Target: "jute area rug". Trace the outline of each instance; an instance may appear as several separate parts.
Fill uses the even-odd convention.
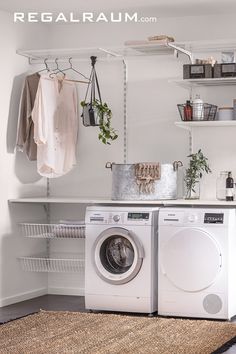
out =
[[[122,354],[150,354],[154,353],[163,354],[205,354],[212,353],[230,340],[236,336],[236,324],[226,322],[198,320],[190,320],[159,318],[150,318],[142,316],[127,316],[108,314],[98,314],[67,312],[50,312],[42,311],[38,313],[0,326],[0,354],[37,354],[35,353],[51,354],[89,353],[94,354],[113,354],[117,353]]]

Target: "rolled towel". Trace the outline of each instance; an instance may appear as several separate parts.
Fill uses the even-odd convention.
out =
[[[148,40],[151,41],[165,41],[172,42],[176,41],[174,39],[174,37],[172,37],[165,35],[155,35],[157,36],[152,36],[148,37]]]

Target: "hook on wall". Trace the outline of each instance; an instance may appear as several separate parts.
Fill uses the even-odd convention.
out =
[[[91,56],[90,59],[91,59],[91,63],[92,67],[94,67],[96,63],[97,57],[95,56]]]

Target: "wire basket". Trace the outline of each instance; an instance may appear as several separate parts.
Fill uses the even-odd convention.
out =
[[[55,254],[51,253],[50,256],[42,254],[37,255],[33,256],[23,256],[18,258],[20,262],[21,266],[24,271],[37,272],[56,272],[67,273],[65,272],[71,273],[80,272],[84,270],[84,260],[83,255],[77,254]]]
[[[82,221],[81,224],[77,225],[78,224],[64,224],[60,223],[56,224],[38,223],[20,223],[21,228],[23,236],[35,238],[85,238],[85,223],[84,225]]]
[[[202,120],[204,121],[215,120],[216,113],[218,108],[216,105],[205,103],[196,103],[194,104],[190,103],[192,114],[187,116],[185,114],[185,110],[186,104],[177,104],[178,110],[182,121],[197,121]]]

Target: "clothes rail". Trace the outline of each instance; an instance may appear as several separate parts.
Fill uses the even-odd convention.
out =
[[[128,158],[127,155],[127,132],[128,128],[127,119],[127,89],[128,81],[127,64],[125,59],[122,53],[118,53],[112,50],[99,47],[100,48],[73,49],[57,49],[35,50],[17,50],[17,54],[22,56],[28,59],[30,65],[45,64],[54,64],[57,58],[57,64],[68,63],[68,59],[70,64],[72,59],[73,62],[80,61],[91,62],[90,56],[96,56],[99,61],[104,61],[117,60],[122,63],[123,71],[123,123],[124,130],[123,149],[123,162],[126,163]],[[47,190],[50,195],[50,186],[48,180]]]

